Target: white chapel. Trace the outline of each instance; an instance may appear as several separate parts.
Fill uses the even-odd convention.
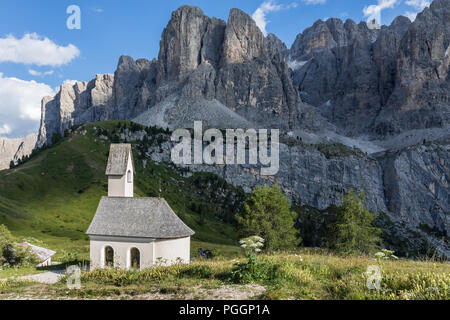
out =
[[[159,264],[168,265],[179,262],[190,263],[190,238],[194,233],[173,211],[165,200],[161,198],[135,198],[133,191],[135,173],[132,149],[130,144],[111,144],[106,171],[108,178],[108,196],[101,199],[95,215],[86,233],[90,239],[90,257],[91,269],[111,267],[126,269],[140,269],[149,268]]]

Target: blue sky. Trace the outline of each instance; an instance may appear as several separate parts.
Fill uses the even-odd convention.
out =
[[[154,58],[158,56],[160,36],[170,17],[172,12],[182,5],[187,4],[199,6],[209,16],[213,16],[226,20],[230,9],[236,7],[254,16],[261,28],[275,34],[290,47],[297,34],[318,20],[333,17],[344,19],[350,18],[356,21],[367,20],[371,12],[381,12],[381,24],[388,24],[398,15],[412,15],[428,4],[427,0],[305,0],[167,0],[163,1],[135,0],[122,1],[116,0],[57,0],[45,0],[35,1],[16,0],[14,1],[2,1],[0,15],[0,136],[19,137],[36,131],[39,125],[40,109],[40,101],[43,95],[53,95],[61,83],[68,80],[90,80],[98,73],[114,73],[120,55],[129,55],[135,58]],[[65,12],[69,5],[78,5],[81,10],[81,30],[69,30],[66,26],[66,21],[70,15]]]

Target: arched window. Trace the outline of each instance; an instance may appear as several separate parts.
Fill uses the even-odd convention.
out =
[[[140,268],[140,251],[136,248],[132,248],[130,251],[130,268],[139,270]]]
[[[106,246],[104,250],[104,263],[105,267],[114,267],[114,249],[110,246]]]
[[[132,175],[131,170],[128,170],[127,175],[127,181],[128,183],[132,183]]]

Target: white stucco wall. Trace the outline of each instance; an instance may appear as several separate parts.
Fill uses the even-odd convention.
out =
[[[48,266],[52,265],[52,262],[51,257],[46,260],[37,265],[39,267]]]
[[[104,267],[104,255],[105,249],[108,245],[114,249],[114,268],[130,269],[130,250],[133,248],[137,248],[140,253],[140,263],[141,269],[149,268],[153,266],[153,241],[149,239],[147,243],[141,242],[122,242],[111,240],[90,240],[90,265],[91,269],[102,268]]]
[[[190,262],[190,237],[185,238],[177,239],[171,239],[165,240],[159,239],[155,241],[155,245],[154,256],[156,262],[160,257],[168,265],[172,264],[177,262],[177,258],[181,258],[185,264]]]
[[[129,183],[127,178],[127,174],[120,176],[108,176],[108,197],[133,197],[134,193],[134,178],[133,165],[131,159],[131,155],[128,158],[127,168],[126,173],[131,172],[131,182]]]
[[[126,269],[130,268],[130,249],[137,248],[140,252],[140,265],[142,269],[153,267],[158,260],[158,258],[167,265],[176,264],[178,257],[185,263],[190,263],[190,237],[175,239],[161,240],[141,239],[134,241],[124,239],[109,237],[93,237],[90,242],[90,264],[91,270],[98,268],[103,268],[105,260],[104,257],[105,249],[108,245],[114,249],[114,267]]]
[[[125,176],[108,176],[108,197],[123,197],[125,194]]]

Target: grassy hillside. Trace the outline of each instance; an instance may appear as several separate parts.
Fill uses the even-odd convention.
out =
[[[130,123],[113,121],[86,125],[78,128],[49,148],[44,150],[16,168],[0,172],[0,224],[5,224],[15,236],[37,243],[42,241],[51,248],[58,250],[59,256],[64,255],[65,251],[80,254],[84,258],[88,257],[88,239],[85,233],[96,210],[100,198],[107,194],[107,179],[105,175],[105,169],[111,141],[124,142],[120,137],[125,130],[132,131],[146,130],[147,136],[143,141],[129,141],[133,146],[136,167],[135,188],[135,196],[157,196],[160,185],[162,190],[161,196],[165,198],[175,211],[196,233],[193,240],[224,245],[235,245],[237,240],[233,225],[222,221],[232,222],[233,212],[239,210],[245,197],[245,192],[228,184],[218,177],[210,174],[194,174],[188,177],[169,164],[160,164],[149,161],[143,167],[142,153],[149,145],[163,143],[168,135],[155,128],[146,128]],[[208,244],[196,243],[207,246]]]

